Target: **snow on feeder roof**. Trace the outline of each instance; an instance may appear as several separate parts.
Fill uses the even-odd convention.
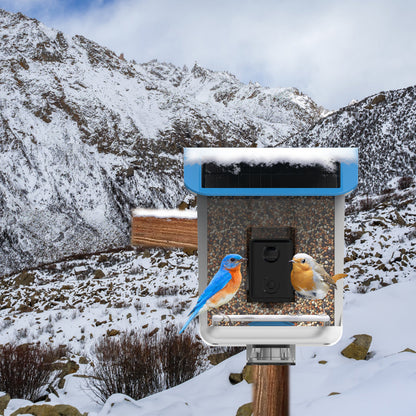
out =
[[[286,163],[296,165],[303,165],[307,166],[314,165],[320,165],[329,170],[333,170],[336,166],[336,162],[348,164],[357,163],[358,154],[356,148],[204,148],[186,148],[184,153],[185,157],[185,165],[212,163],[219,165],[231,165],[237,163],[246,163],[250,165],[269,165],[279,163]]]
[[[186,148],[184,152],[184,174],[185,184],[187,188],[198,195],[215,196],[330,196],[343,195],[352,191],[358,184],[358,148]]]

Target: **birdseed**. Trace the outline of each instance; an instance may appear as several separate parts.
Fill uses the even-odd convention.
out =
[[[306,253],[312,256],[332,276],[334,272],[335,198],[326,196],[308,197],[232,197],[207,197],[207,245],[208,283],[219,269],[222,258],[227,254],[234,253],[247,257],[250,236],[257,238],[264,231],[264,238],[268,239],[277,233],[287,233],[291,231],[294,238],[295,253]],[[248,302],[247,294],[248,290],[248,266],[244,263],[241,268],[242,276],[242,283],[234,298],[227,304],[222,306],[219,311],[226,315],[320,315],[325,314],[330,317],[330,325],[334,325],[334,289],[330,290],[324,299],[309,299],[300,297],[296,293],[294,302],[274,303]],[[305,322],[297,325],[319,326],[324,324],[319,322]],[[234,322],[230,323],[225,319],[220,325],[244,325],[244,323]],[[210,311],[208,315],[208,324],[212,326],[212,316],[218,312]]]

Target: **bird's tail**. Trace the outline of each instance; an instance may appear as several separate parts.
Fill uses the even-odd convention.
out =
[[[180,335],[187,327],[195,316],[197,316],[202,306],[201,304],[200,307],[196,307],[192,310],[189,318],[185,324],[179,332]]]
[[[336,282],[340,279],[344,278],[348,275],[347,274],[341,273],[339,274],[337,274],[332,277],[333,281]]]

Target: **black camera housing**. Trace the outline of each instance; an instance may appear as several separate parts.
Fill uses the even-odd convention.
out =
[[[248,265],[249,269],[249,281],[248,300],[254,302],[271,302],[275,303],[288,302],[294,302],[295,298],[294,291],[291,283],[290,276],[292,268],[291,260],[294,254],[294,245],[292,239],[275,239],[271,240],[265,239],[256,239],[250,241]]]

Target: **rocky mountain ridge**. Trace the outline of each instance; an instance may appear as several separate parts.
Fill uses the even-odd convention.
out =
[[[193,197],[183,187],[182,162],[183,146],[266,146],[282,144],[290,136],[308,128],[321,116],[323,110],[308,97],[293,88],[264,88],[257,84],[243,84],[229,73],[210,71],[195,64],[192,70],[154,61],[143,64],[125,61],[124,57],[81,36],[69,37],[19,13],[15,14],[0,10],[0,238],[1,274],[57,259],[74,253],[91,252],[128,244],[131,208],[140,207],[173,208]]]
[[[358,192],[372,194],[381,192],[386,186],[387,182],[399,176],[416,176],[416,85],[410,87],[398,90],[384,91],[342,108],[321,119],[305,134],[301,134],[293,137],[290,142],[291,146],[342,147],[358,147],[360,168]]]

